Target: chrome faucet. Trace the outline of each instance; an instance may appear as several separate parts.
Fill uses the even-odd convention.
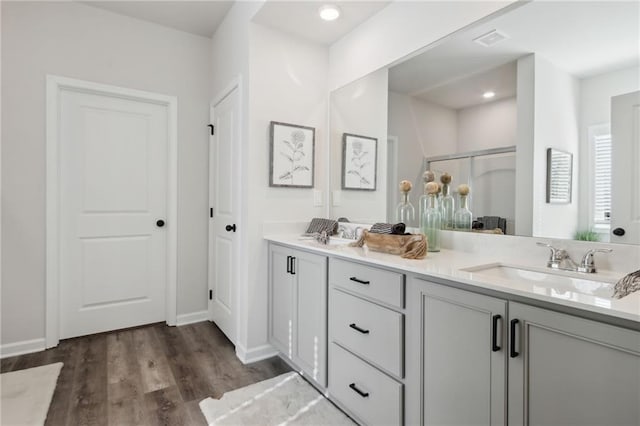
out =
[[[594,261],[594,254],[598,252],[605,253],[611,253],[613,249],[591,249],[584,255],[578,268],[577,269],[578,272],[595,273],[596,269]]]
[[[571,258],[567,251],[563,249],[558,249],[547,243],[537,242],[537,245],[549,248],[551,251],[549,259],[547,262],[547,267],[557,269],[572,271],[577,271],[578,266]]]
[[[555,269],[587,273],[595,273],[596,269],[594,261],[594,254],[598,252],[607,253],[612,252],[612,249],[591,249],[584,255],[579,265],[573,261],[566,250],[553,247],[552,245],[547,243],[537,242],[537,245],[549,248],[551,251],[549,260],[547,262],[547,267]]]

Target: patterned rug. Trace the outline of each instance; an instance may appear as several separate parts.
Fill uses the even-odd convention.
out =
[[[23,426],[44,425],[48,411],[56,385],[58,377],[63,365],[62,363],[56,363],[33,368],[0,374],[1,406],[1,425],[19,425]]]
[[[292,372],[236,390],[225,393],[220,400],[208,398],[200,402],[200,407],[209,425],[354,425],[354,423],[298,374]]]

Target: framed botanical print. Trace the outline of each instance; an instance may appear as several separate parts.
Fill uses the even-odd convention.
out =
[[[312,188],[314,184],[314,164],[315,128],[272,121],[270,125],[270,176],[269,187],[285,187]]]
[[[343,133],[343,140],[342,171],[342,189],[355,190],[363,190],[376,191],[377,163],[377,139],[365,136]]]

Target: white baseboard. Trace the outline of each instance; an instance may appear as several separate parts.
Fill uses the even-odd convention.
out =
[[[37,339],[23,341],[7,344],[0,345],[0,358],[5,358],[25,354],[42,351],[46,349],[45,344],[45,338],[41,338]]]
[[[247,350],[245,347],[240,344],[236,344],[236,354],[237,356],[243,364],[247,364],[263,360],[277,355],[278,351],[274,349],[271,345],[267,344],[253,348]]]
[[[177,321],[175,325],[180,326],[200,322],[208,320],[208,310],[196,312],[185,314],[181,314],[177,315]]]

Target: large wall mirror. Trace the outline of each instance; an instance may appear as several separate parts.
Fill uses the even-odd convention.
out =
[[[505,234],[566,239],[594,239],[605,242],[640,244],[640,4],[636,2],[533,2],[517,5],[496,17],[457,34],[389,68],[382,69],[331,93],[331,216],[363,223],[395,221],[395,207],[400,201],[399,180],[414,182],[410,200],[416,209],[423,190],[423,172],[430,169],[439,177],[444,171],[452,175],[452,190],[462,183],[471,186],[470,205],[474,218],[502,224]],[[344,190],[341,184],[342,175],[343,135],[349,133],[377,139],[376,191]],[[549,149],[569,153],[572,159],[570,193],[565,203],[547,203],[547,153]]]

